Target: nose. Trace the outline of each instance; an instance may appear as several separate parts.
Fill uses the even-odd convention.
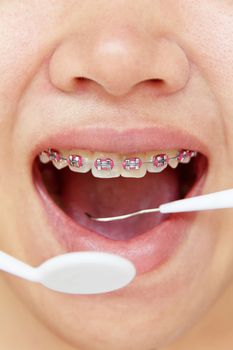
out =
[[[158,95],[167,95],[172,94],[184,88],[189,78],[190,70],[190,65],[187,57],[184,51],[177,42],[157,34],[153,34],[130,27],[124,28],[123,32],[117,27],[110,30],[95,31],[92,26],[92,30],[89,34],[87,29],[84,34],[78,32],[66,38],[56,48],[50,60],[49,67],[50,80],[55,87],[65,92],[74,92],[84,79],[89,85],[94,84],[100,86],[108,93],[115,96],[120,96],[128,94],[132,89],[140,84],[154,82],[153,86],[154,92]]]

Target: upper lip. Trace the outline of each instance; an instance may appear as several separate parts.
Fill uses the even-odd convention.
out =
[[[92,151],[98,151],[120,153],[126,154],[129,153],[139,153],[149,151],[167,149],[188,149],[197,151],[208,157],[209,153],[208,145],[196,137],[178,128],[161,126],[141,128],[132,128],[119,131],[114,128],[93,126],[92,127],[75,129],[69,128],[64,129],[60,132],[55,132],[44,138],[40,139],[33,149],[32,152],[32,158],[33,158],[45,149],[49,148],[62,149],[84,149]]]

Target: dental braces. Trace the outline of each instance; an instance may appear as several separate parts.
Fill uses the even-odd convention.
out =
[[[114,162],[113,159],[107,157],[105,158],[98,158],[94,160],[94,164],[95,168],[99,171],[110,171],[116,166],[122,166],[123,169],[127,171],[135,170],[139,170],[143,164],[152,164],[156,168],[160,168],[165,167],[169,164],[169,160],[173,159],[177,159],[178,163],[189,163],[192,157],[197,157],[197,152],[195,151],[181,149],[175,157],[169,157],[166,153],[156,154],[153,156],[151,161],[143,161],[138,157],[133,157],[125,158],[122,163]],[[88,160],[80,155],[74,154],[69,155],[66,157],[59,152],[58,150],[49,148],[50,149],[45,150],[40,153],[39,158],[42,163],[47,163],[50,161],[61,164],[61,165],[68,166],[72,169],[77,169],[82,168],[85,164],[93,163]]]

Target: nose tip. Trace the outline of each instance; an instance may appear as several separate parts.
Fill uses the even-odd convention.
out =
[[[157,94],[170,94],[180,90],[185,86],[188,80],[190,69],[189,62],[185,53],[181,47],[175,42],[164,38],[147,37],[126,35],[126,37],[116,38],[100,38],[93,43],[77,40],[67,40],[57,47],[50,62],[50,78],[53,84],[58,88],[64,91],[75,91],[80,77],[85,78],[100,85],[105,91],[114,96],[121,96],[127,94],[135,86],[148,81],[153,81],[158,83],[153,85],[154,89]]]
[[[92,64],[90,65],[88,73],[90,77],[103,86],[106,91],[112,95],[117,96],[125,95],[131,90],[133,86],[138,84],[139,82],[151,77],[146,71],[142,69],[140,61],[140,52],[137,52],[137,47],[124,44],[116,40],[115,41],[111,41],[100,44],[98,48],[93,53]]]
[[[157,93],[170,94],[180,90],[185,86],[189,78],[190,68],[188,60],[182,49],[176,44],[165,39],[158,39],[154,44],[150,43],[143,43],[144,45],[122,44],[118,42],[111,42],[99,48],[96,52],[91,67],[90,76],[103,86],[109,93],[116,96],[125,95],[135,86],[141,83],[154,82],[153,86]]]
[[[129,68],[131,65],[129,61],[133,59],[125,49],[124,46],[117,42],[109,42],[99,48],[95,54],[94,62],[97,62],[98,69],[92,69],[93,76],[95,76],[97,81],[111,94],[116,95],[120,95],[125,94],[136,81],[136,76],[133,76],[132,72],[130,72]],[[124,71],[124,76],[121,75]]]

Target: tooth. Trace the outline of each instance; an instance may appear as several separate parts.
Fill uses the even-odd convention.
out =
[[[170,150],[172,151],[168,151],[167,153],[169,157],[169,158],[173,158],[174,159],[169,159],[169,166],[173,168],[176,168],[178,166],[179,162],[177,158],[177,156],[179,153],[179,151],[177,150]]]
[[[121,176],[126,177],[140,178],[145,176],[146,172],[146,166],[144,163],[146,158],[145,154],[139,154],[135,155],[127,155],[123,157],[121,157],[121,161],[122,165],[121,170]]]
[[[61,158],[60,160],[53,160],[52,162],[55,167],[60,170],[61,169],[65,168],[67,166],[67,162],[66,160]]]
[[[182,150],[179,152],[178,161],[180,163],[186,164],[190,162],[192,154],[192,151],[188,150]]]
[[[53,164],[57,169],[61,169],[67,166],[66,160],[62,158],[62,156],[60,152],[61,151],[59,151],[55,149],[49,149],[48,151],[50,160],[51,160]]]
[[[191,153],[191,157],[196,157],[198,153],[196,152],[198,151],[190,151]]]
[[[48,151],[44,151],[40,153],[39,157],[40,161],[44,164],[48,163],[50,160],[49,154]]]
[[[68,165],[70,170],[75,172],[82,173],[86,173],[91,169],[92,157],[92,153],[88,151],[78,150],[72,150],[64,152],[64,154],[67,159]]]
[[[161,172],[166,168],[168,164],[167,155],[167,151],[163,150],[159,150],[161,151],[149,152],[146,154],[147,170],[148,172],[157,173]],[[164,158],[164,163],[163,160],[163,156]],[[161,164],[165,163],[164,164],[164,165]],[[158,164],[157,166],[155,165]]]
[[[120,175],[120,156],[114,153],[107,153],[95,152],[93,155],[92,166],[91,170],[93,175],[94,176],[98,178],[112,178],[119,177]]]

